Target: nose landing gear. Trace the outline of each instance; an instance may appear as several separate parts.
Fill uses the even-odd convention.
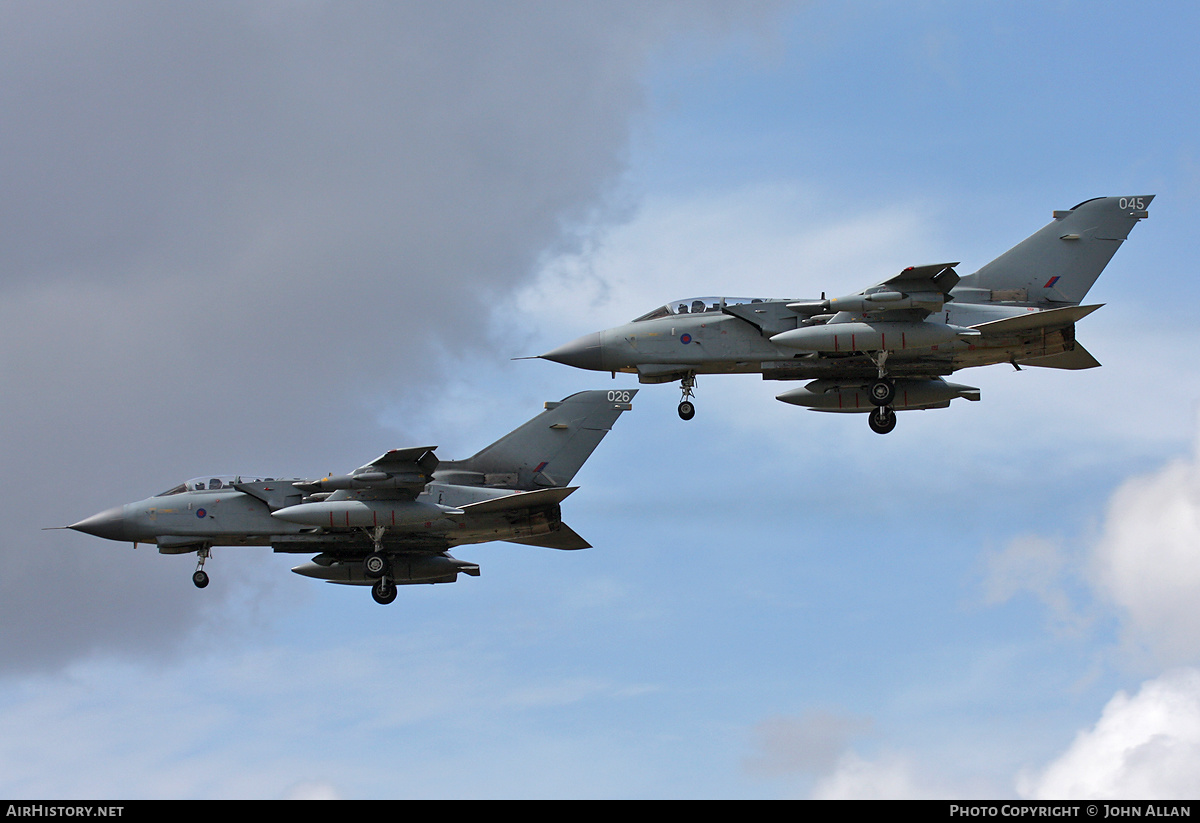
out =
[[[206,547],[198,550],[198,561],[197,568],[192,577],[192,581],[197,588],[204,589],[209,583],[209,577],[203,569],[204,564],[210,555],[210,549]]]
[[[678,413],[681,419],[686,421],[692,419],[695,415],[695,404],[690,400],[694,395],[695,377],[695,373],[690,373],[681,380],[682,398],[678,406]]]

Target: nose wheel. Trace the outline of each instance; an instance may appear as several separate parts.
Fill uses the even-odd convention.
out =
[[[694,373],[688,375],[681,380],[682,398],[678,406],[678,413],[680,418],[685,421],[690,420],[695,416],[695,406],[691,399],[694,395],[695,377]]]

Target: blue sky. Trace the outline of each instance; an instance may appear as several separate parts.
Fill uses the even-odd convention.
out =
[[[1186,4],[951,4],[214,4],[200,8],[80,3],[69,17],[19,2],[0,12],[10,129],[0,145],[5,180],[0,376],[8,397],[0,451],[8,470],[0,560],[0,793],[43,797],[1194,797],[1200,787],[1200,621],[1200,501],[1193,229],[1200,201],[1194,14]],[[343,473],[388,448],[435,442],[443,459],[466,456],[572,391],[635,384],[543,362],[512,361],[690,294],[808,297],[856,291],[909,265],[958,259],[969,273],[1085,198],[1150,193],[1158,197],[1088,297],[1107,306],[1079,324],[1078,335],[1105,368],[1081,373],[995,367],[955,377],[982,390],[982,402],[902,415],[896,432],[881,439],[857,416],[813,414],[773,400],[781,388],[752,376],[700,378],[695,421],[676,418],[677,387],[647,385],[579,476],[563,518],[596,548],[575,554],[493,543],[456,551],[483,571],[452,586],[410,587],[383,609],[362,590],[321,584],[287,572],[297,561],[258,549],[216,550],[206,591],[191,587],[192,561],[39,527],[64,524],[203,473]]]

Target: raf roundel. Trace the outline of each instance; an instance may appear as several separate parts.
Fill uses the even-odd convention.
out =
[[[197,510],[196,515],[198,518],[203,519],[206,515],[206,511],[203,507]]]
[[[692,336],[688,333],[684,333],[680,338],[681,344],[689,344],[692,340]]]

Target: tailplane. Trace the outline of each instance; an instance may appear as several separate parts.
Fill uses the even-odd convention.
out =
[[[486,484],[524,489],[567,486],[622,413],[632,408],[631,402],[638,389],[582,391],[557,402],[547,402],[545,411],[466,460],[441,462],[438,472],[468,472],[484,476]]]
[[[1143,196],[1107,197],[1088,200],[1067,211],[1054,211],[1054,221],[972,274],[961,278],[953,293],[960,301],[972,303],[1000,302],[1044,308],[1079,304],[1138,221],[1148,216],[1147,209],[1154,195]]]

